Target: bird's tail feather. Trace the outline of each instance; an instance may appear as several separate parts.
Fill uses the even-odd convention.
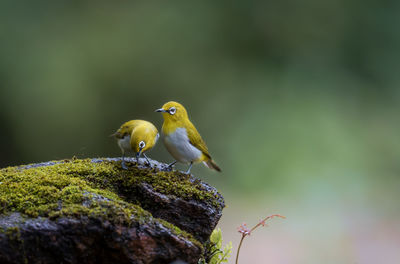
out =
[[[211,159],[208,159],[210,160],[204,161],[204,163],[208,168],[216,170],[216,171],[221,172],[221,170],[219,166]]]

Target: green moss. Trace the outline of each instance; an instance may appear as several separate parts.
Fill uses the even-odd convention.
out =
[[[141,215],[143,212],[139,206],[130,204],[119,198],[116,194],[109,190],[98,189],[89,182],[82,178],[76,169],[72,170],[75,164],[80,165],[86,163],[87,169],[89,166],[89,161],[74,161],[74,162],[55,164],[57,165],[25,169],[17,167],[7,168],[0,171],[0,193],[1,213],[12,212],[18,212],[31,217],[43,216],[44,217],[54,217],[64,215],[73,215],[84,214],[90,216],[101,216],[105,213],[113,210],[120,213],[127,214]],[[83,202],[89,198],[91,194],[96,194],[109,200],[109,202],[94,203],[85,206]]]
[[[101,163],[101,168],[96,168],[95,175],[92,171],[82,169],[79,173],[88,181],[94,184],[94,186],[110,189],[114,189],[116,186],[124,188],[130,192],[135,189],[134,187],[144,182],[149,184],[153,187],[155,191],[168,195],[173,195],[187,200],[192,199],[202,201],[206,201],[218,207],[219,205],[217,194],[211,193],[202,189],[202,186],[198,183],[191,182],[189,175],[175,171],[174,172],[160,171],[156,169],[145,169],[134,167],[132,167],[128,170],[121,170],[119,163],[111,161],[105,161]]]
[[[6,230],[5,229],[5,233],[9,238],[14,239],[18,239],[19,241],[20,237],[20,231],[18,227],[11,227]]]
[[[28,263],[28,259],[26,257],[24,244],[24,240],[22,239],[21,238],[21,231],[19,227],[15,226],[14,227],[10,227],[4,230],[5,229],[1,230],[5,233],[10,241],[16,241],[20,243],[17,245],[15,250],[22,252],[23,260],[22,258],[23,263]]]
[[[196,240],[192,234],[185,232],[187,231],[182,230],[174,225],[164,220],[160,219],[160,222],[169,229],[173,231],[176,235],[184,237],[195,245],[199,247],[203,250],[204,248],[202,244],[197,240]]]
[[[93,163],[91,159],[78,160],[73,158],[72,160],[56,161],[54,165],[44,166],[11,167],[0,170],[0,214],[18,212],[30,217],[44,216],[53,219],[62,216],[84,215],[103,218],[115,223],[124,223],[130,225],[132,218],[136,221],[146,221],[152,218],[151,214],[144,210],[133,201],[127,201],[118,194],[134,192],[139,184],[144,182],[149,184],[157,191],[164,194],[177,196],[183,199],[194,199],[208,202],[220,207],[216,194],[205,191],[200,184],[192,183],[188,175],[177,172],[167,172],[154,169],[141,169],[133,166],[128,170],[121,170],[120,162],[104,160]],[[190,235],[171,224],[162,220],[158,219],[160,223],[173,230],[177,234],[191,239],[196,245],[201,246],[199,242]]]

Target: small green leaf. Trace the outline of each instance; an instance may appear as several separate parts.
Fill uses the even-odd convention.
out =
[[[220,228],[216,228],[212,233],[210,237],[210,241],[211,247],[209,248],[210,256],[211,254],[208,264],[215,264],[226,263],[228,260],[232,251],[232,242],[229,242],[222,250],[222,232]],[[199,264],[201,263],[202,264],[206,262],[199,262]]]

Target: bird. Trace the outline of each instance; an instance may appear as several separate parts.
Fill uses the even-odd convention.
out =
[[[142,153],[149,165],[151,163],[145,153],[154,147],[158,140],[160,136],[156,127],[150,122],[143,120],[130,120],[121,125],[121,126],[115,133],[110,135],[115,137],[120,148],[122,152],[122,160],[121,165],[123,169],[128,169],[125,163],[125,153],[133,151],[136,155],[137,164],[139,164],[139,158]]]
[[[176,160],[167,166],[172,167],[177,162],[188,164],[190,164],[186,173],[189,174],[192,167],[193,163],[203,162],[208,168],[221,172],[220,167],[214,162],[209,153],[208,148],[197,130],[189,119],[187,112],[184,106],[179,103],[174,101],[166,102],[160,109],[154,110],[157,112],[161,112],[163,116],[164,120],[162,128],[163,140],[168,151],[174,158]]]

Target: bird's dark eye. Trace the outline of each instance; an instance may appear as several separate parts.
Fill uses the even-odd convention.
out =
[[[169,108],[168,112],[170,112],[168,113],[172,115],[176,113],[176,108],[175,107],[170,107],[172,108]]]
[[[146,145],[144,141],[140,141],[139,145],[139,149],[140,147],[141,149],[145,147],[145,145]]]

